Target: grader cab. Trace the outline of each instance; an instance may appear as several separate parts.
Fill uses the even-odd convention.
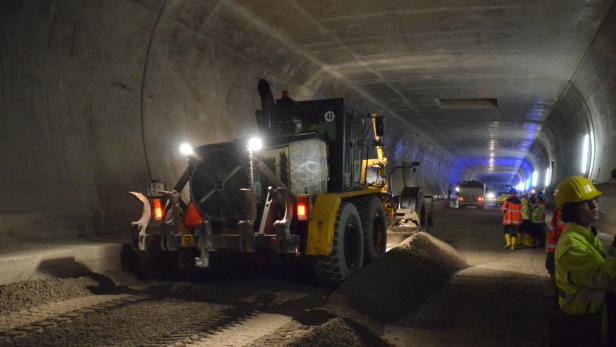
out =
[[[141,220],[133,222],[133,245],[142,254],[177,252],[180,267],[208,267],[211,252],[255,253],[296,257],[312,265],[319,280],[326,283],[338,283],[370,261],[385,253],[387,241],[387,227],[393,216],[393,208],[386,178],[386,159],[383,154],[381,137],[384,130],[383,118],[358,112],[346,106],[342,98],[321,100],[295,101],[283,92],[282,98],[274,100],[269,84],[263,79],[257,85],[263,108],[255,113],[261,138],[242,139],[197,147],[189,156],[186,171],[171,191],[159,183],[150,183],[146,194],[131,192],[145,206]],[[190,200],[184,202],[180,194],[186,184],[190,186]]]

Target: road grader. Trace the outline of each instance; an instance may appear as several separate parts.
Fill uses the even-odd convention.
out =
[[[384,154],[385,119],[375,114],[360,113],[345,105],[343,98],[301,101],[294,101],[285,91],[280,99],[275,100],[268,82],[260,79],[257,89],[261,99],[261,110],[255,111],[260,138],[241,139],[195,147],[186,146],[182,149],[188,157],[186,171],[170,191],[163,182],[149,182],[145,193],[129,192],[144,205],[141,219],[132,223],[131,243],[141,259],[153,254],[175,253],[179,269],[209,267],[212,253],[261,254],[296,258],[313,267],[316,277],[323,283],[336,284],[386,252],[388,227],[394,221],[401,202],[413,201],[412,209],[419,209],[423,202],[420,188],[405,189],[414,195],[401,198],[392,196],[387,179],[387,159]],[[183,198],[181,192],[189,185],[189,199]]]

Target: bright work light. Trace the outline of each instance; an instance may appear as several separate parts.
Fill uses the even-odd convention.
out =
[[[263,142],[261,138],[257,137],[253,137],[248,140],[248,149],[252,151],[258,151],[262,149],[263,147]]]
[[[546,170],[545,187],[548,187],[550,185],[551,181],[551,169],[549,166]]]
[[[186,156],[190,156],[190,155],[194,154],[193,147],[188,143],[184,143],[180,145],[180,149],[179,147],[181,153]]]

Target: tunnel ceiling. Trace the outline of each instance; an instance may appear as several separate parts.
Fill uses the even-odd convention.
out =
[[[461,161],[473,175],[498,182],[509,182],[518,170],[540,130],[584,55],[613,1],[573,1],[569,0],[498,2],[487,0],[461,1],[407,1],[403,0],[345,1],[273,1],[237,0],[230,3],[282,39],[304,56],[321,65],[323,69],[378,100],[384,107],[440,143]]]

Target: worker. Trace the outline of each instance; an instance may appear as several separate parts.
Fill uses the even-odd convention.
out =
[[[522,221],[519,228],[520,236],[522,243],[526,246],[531,246],[530,241],[530,213],[529,198],[527,194],[523,194],[520,199],[521,203],[521,217]]]
[[[543,198],[542,196],[533,197],[534,202],[531,212],[531,235],[533,246],[542,247],[545,243],[545,211],[546,211]]]
[[[558,240],[565,227],[565,224],[562,220],[562,212],[558,209],[554,209],[551,221],[547,232],[545,248],[546,254],[545,266],[550,276],[550,285],[549,296],[557,299],[557,291],[555,279],[555,253]],[[558,300],[556,300],[555,304],[558,304]]]
[[[518,235],[518,230],[521,223],[521,209],[522,207],[520,199],[517,198],[515,191],[512,191],[509,198],[501,204],[501,210],[504,214],[502,223],[506,242],[505,248],[514,250],[516,246]]]
[[[556,188],[556,205],[562,212],[562,220],[567,224],[557,243],[555,256],[556,282],[559,293],[559,306],[561,314],[557,337],[557,346],[600,346],[602,341],[602,326],[604,337],[607,329],[605,298],[608,293],[616,293],[616,237],[608,254],[606,254],[603,244],[596,236],[596,230],[592,225],[599,217],[597,198],[602,194],[588,179],[582,176],[572,176],[561,181]]]

